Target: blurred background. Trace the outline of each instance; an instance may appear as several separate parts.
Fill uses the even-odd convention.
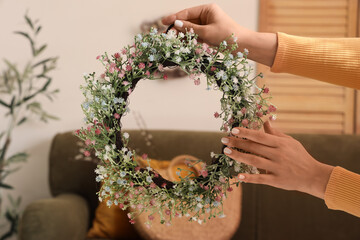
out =
[[[12,138],[12,143],[6,154],[10,155],[20,151],[26,151],[29,155],[27,163],[23,165],[22,169],[10,176],[6,182],[15,188],[11,191],[13,196],[22,195],[21,210],[32,201],[50,196],[48,184],[48,160],[51,140],[56,133],[74,130],[83,126],[83,114],[80,106],[84,98],[79,88],[84,82],[82,76],[84,72],[103,72],[103,67],[95,58],[106,51],[111,54],[120,50],[124,45],[132,43],[134,35],[141,32],[140,25],[146,21],[154,21],[163,16],[189,7],[207,3],[207,1],[150,1],[140,0],[135,2],[131,1],[108,0],[102,1],[93,0],[63,1],[33,0],[0,0],[0,59],[5,58],[17,64],[22,69],[31,55],[29,44],[24,37],[12,33],[29,29],[23,17],[27,11],[31,19],[39,19],[42,29],[37,42],[47,43],[48,47],[44,52],[44,57],[55,56],[59,57],[56,70],[49,74],[53,77],[51,88],[60,90],[53,102],[49,101],[44,97],[39,99],[44,109],[61,119],[44,124],[36,117],[14,130]],[[219,93],[205,90],[206,86],[202,84],[195,87],[192,82],[185,77],[163,81],[143,81],[138,84],[135,92],[131,95],[130,114],[123,118],[123,127],[130,129],[138,129],[133,112],[140,113],[148,129],[174,129],[219,131],[221,122],[213,118],[213,113],[219,109]],[[250,0],[243,1],[215,1],[233,18],[247,28],[256,30],[258,19],[258,1]],[[1,128],[6,127],[9,119],[4,117],[4,110],[0,115]],[[6,192],[3,191],[4,205],[7,205]],[[1,70],[6,66],[1,62]]]

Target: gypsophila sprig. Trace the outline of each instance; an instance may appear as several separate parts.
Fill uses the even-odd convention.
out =
[[[238,46],[225,40],[217,47],[211,47],[204,43],[199,43],[192,29],[184,33],[177,34],[171,30],[167,33],[158,34],[155,28],[148,34],[138,34],[134,40],[134,44],[125,47],[112,55],[104,54],[96,58],[104,65],[105,71],[98,77],[93,73],[84,75],[86,84],[81,87],[85,98],[82,108],[85,115],[85,122],[89,127],[77,130],[76,134],[83,140],[88,148],[83,154],[90,155],[91,150],[103,163],[96,168],[96,181],[103,183],[98,195],[100,201],[106,200],[107,206],[116,205],[123,209],[133,209],[128,215],[131,223],[135,223],[135,217],[144,212],[149,213],[147,225],[151,223],[154,219],[153,213],[159,213],[161,223],[170,223],[173,217],[185,217],[192,221],[196,220],[199,224],[217,216],[224,216],[222,209],[223,198],[231,191],[233,184],[239,185],[239,181],[231,182],[232,172],[236,174],[243,172],[257,173],[257,168],[236,162],[222,153],[210,153],[211,164],[202,164],[199,177],[193,178],[193,172],[178,182],[171,182],[165,179],[149,166],[145,168],[139,167],[135,160],[136,152],[128,148],[129,134],[121,131],[121,118],[130,111],[128,98],[135,88],[140,79],[167,79],[164,68],[174,66],[178,66],[186,72],[195,85],[200,85],[200,74],[206,75],[207,89],[221,90],[223,94],[220,100],[221,112],[214,112],[214,117],[222,119],[221,131],[228,132],[233,128],[240,126],[248,128],[259,129],[262,125],[262,117],[269,114],[274,118],[275,106],[268,104],[268,88],[260,88],[255,85],[255,78],[261,75],[250,78],[251,68],[247,60],[248,51],[234,53]],[[189,165],[200,164],[199,162],[188,162]],[[185,170],[179,169],[178,175]]]

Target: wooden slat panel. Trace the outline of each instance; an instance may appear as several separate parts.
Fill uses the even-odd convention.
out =
[[[268,68],[263,66],[257,66],[264,74],[264,79],[257,82],[260,87],[265,83],[269,88],[273,96],[272,103],[278,107],[278,120],[273,123],[285,132],[294,133],[298,132],[339,133],[352,133],[354,128],[354,90],[314,80],[287,74],[277,74],[269,72]],[[278,31],[296,35],[314,37],[344,37],[353,36],[352,33],[357,26],[354,26],[354,16],[358,15],[354,12],[354,8],[358,9],[358,0],[260,0],[260,15],[259,25],[260,31],[276,32]],[[359,120],[359,134],[360,132],[360,118]],[[359,111],[360,109],[360,96],[359,98]]]

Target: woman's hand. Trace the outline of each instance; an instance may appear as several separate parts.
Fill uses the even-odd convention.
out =
[[[230,137],[222,138],[222,143],[228,146],[224,149],[224,153],[235,160],[241,162],[266,170],[267,174],[240,174],[239,177],[242,181],[250,183],[264,184],[287,190],[295,190],[307,193],[323,199],[328,181],[334,166],[332,166],[321,163],[314,159],[297,140],[274,129],[270,126],[270,122],[265,122],[264,127],[265,132],[241,128],[234,128],[232,131],[234,137]],[[252,154],[242,153],[233,149],[233,147],[241,149]]]
[[[248,58],[271,67],[273,62],[277,48],[277,38],[275,33],[259,33],[245,28],[239,25],[216,4],[208,4],[186,9],[185,9],[175,14],[170,15],[162,19],[163,24],[168,25],[174,23],[176,30],[184,32],[188,29],[193,28],[195,33],[198,35],[200,40],[210,45],[217,46],[224,40],[229,38],[233,34],[235,35],[235,39],[238,45],[236,52],[239,51],[243,52],[246,47],[249,51]],[[234,41],[231,38],[230,41]]]

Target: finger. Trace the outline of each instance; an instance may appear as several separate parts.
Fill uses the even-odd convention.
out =
[[[271,147],[277,147],[277,143],[280,139],[280,137],[263,132],[256,130],[243,128],[241,127],[237,127],[232,129],[232,134],[238,137],[245,138],[254,142],[260,143]]]
[[[264,131],[269,134],[274,135],[281,137],[287,137],[289,136],[276,129],[272,128],[271,123],[268,121],[266,121],[263,126],[264,126]]]
[[[257,168],[268,169],[270,170],[273,169],[274,165],[275,164],[267,159],[251,154],[245,153],[243,153],[233,149],[227,148],[225,148],[224,151],[225,154],[238,162],[240,162],[253,166]]]
[[[244,150],[244,151],[259,155],[272,159],[275,153],[275,148],[265,145],[254,142],[253,141],[240,138],[232,137],[223,137],[220,141],[225,145],[229,147],[235,147]]]
[[[199,6],[185,9],[175,14],[172,14],[163,18],[162,19],[162,23],[165,25],[169,25],[173,23],[176,19],[183,20],[188,20],[186,21],[192,20],[199,19],[202,12],[206,9],[206,5],[201,5]]]
[[[162,23],[165,25],[169,25],[173,23],[174,23],[175,19],[176,21],[176,16],[177,15],[173,14],[162,18]]]
[[[242,181],[246,183],[263,184],[273,186],[274,184],[274,175],[270,174],[250,174],[242,173],[238,175],[238,180]]]
[[[179,31],[184,32],[188,31],[192,28],[197,35],[202,36],[204,32],[205,28],[205,25],[199,25],[189,21],[179,20],[175,20],[174,27]]]

